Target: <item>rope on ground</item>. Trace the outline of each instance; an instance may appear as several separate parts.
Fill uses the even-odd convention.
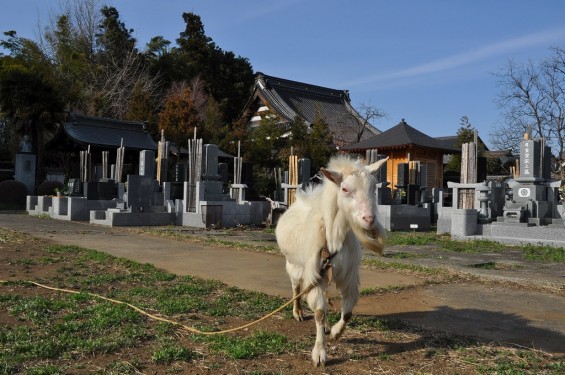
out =
[[[146,316],[151,319],[172,324],[192,333],[204,335],[215,335],[229,333],[244,329],[256,324],[268,318],[281,311],[296,300],[312,290],[314,286],[307,288],[284,304],[278,308],[264,316],[250,323],[237,327],[219,331],[202,331],[175,321],[170,320],[147,312],[132,304],[122,301],[106,297],[96,294],[88,292],[82,292],[73,290],[54,287],[27,280],[23,282],[37,286],[45,289],[72,294],[85,294],[95,298],[101,299],[110,302],[127,306],[141,314]],[[6,280],[0,280],[0,284],[11,282]]]

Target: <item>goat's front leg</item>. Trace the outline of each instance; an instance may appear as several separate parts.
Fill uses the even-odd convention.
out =
[[[299,282],[297,283],[293,283],[292,288],[293,286],[293,296],[294,300],[293,307],[293,313],[294,319],[298,321],[302,321],[304,320],[304,316],[303,311],[301,304],[301,296],[299,296],[301,292],[301,283]]]
[[[301,304],[301,297],[297,297],[301,294],[302,277],[303,269],[300,267],[296,266],[291,263],[287,261],[286,264],[286,269],[291,281],[293,292],[293,298],[295,298],[293,305],[293,315],[295,320],[300,321],[304,321],[304,315]]]
[[[358,282],[354,282],[347,286],[341,288],[342,302],[341,314],[341,318],[332,328],[330,334],[330,339],[339,339],[345,330],[347,324],[351,319],[352,315],[352,311],[354,307],[357,302],[359,294]]]
[[[315,344],[312,350],[312,359],[315,366],[324,365],[327,359],[326,348],[325,349],[326,341],[325,329],[326,313],[326,307],[324,293],[319,286],[312,290],[308,295],[308,303],[310,307],[314,312],[316,327],[316,339]]]

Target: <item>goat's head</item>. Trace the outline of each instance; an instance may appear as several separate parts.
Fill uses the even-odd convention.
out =
[[[388,158],[380,160],[370,165],[366,166],[347,158],[342,157],[331,160],[327,169],[322,168],[321,172],[336,190],[336,209],[341,211],[356,236],[366,249],[382,254],[384,243],[385,233],[383,228],[376,220],[376,180],[372,174],[379,170],[386,162]]]
[[[333,159],[328,166],[328,169],[322,168],[321,171],[326,178],[337,186],[337,208],[345,212],[352,226],[358,226],[363,229],[367,230],[372,228],[375,223],[376,217],[376,199],[375,192],[376,180],[372,174],[377,171],[385,164],[388,158],[380,160],[370,165],[366,166],[347,158],[342,158]]]

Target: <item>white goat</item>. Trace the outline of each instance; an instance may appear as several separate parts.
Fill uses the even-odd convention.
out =
[[[280,217],[276,230],[276,236],[279,247],[286,258],[286,269],[289,274],[295,298],[303,291],[310,289],[305,298],[314,315],[316,324],[316,340],[312,353],[312,359],[315,365],[325,364],[327,358],[325,346],[326,320],[326,300],[325,292],[332,278],[342,295],[341,318],[329,331],[330,338],[335,339],[340,337],[352,315],[353,308],[357,302],[359,294],[359,268],[361,257],[361,247],[359,241],[366,248],[381,254],[385,235],[384,228],[376,220],[375,178],[371,174],[381,168],[388,158],[367,166],[346,156],[339,156],[331,159],[326,170],[322,167],[321,171],[325,178],[321,185],[297,195],[297,201]],[[293,316],[298,321],[304,320],[300,297],[294,301]]]

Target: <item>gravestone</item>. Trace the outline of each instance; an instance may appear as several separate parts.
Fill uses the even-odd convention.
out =
[[[307,158],[302,158],[298,160],[299,178],[299,184],[301,184],[303,189],[309,185],[310,177],[311,164],[311,160]]]
[[[221,178],[219,171],[218,162],[219,149],[217,145],[213,144],[205,144],[203,147],[203,163],[202,167],[203,171],[201,185],[204,194],[203,201],[220,201],[230,199],[229,195],[224,193]]]
[[[116,182],[113,180],[108,180],[104,181],[89,181],[83,183],[83,196],[87,198],[87,200],[111,200],[116,198]]]
[[[67,183],[68,191],[70,196],[80,196],[82,192],[81,186],[80,179],[76,178],[70,178]]]
[[[32,153],[32,146],[27,135],[25,135],[20,143],[19,152],[15,156],[15,173],[14,177],[16,181],[19,181],[26,185],[29,195],[33,195],[35,188],[36,157],[36,155]]]
[[[139,167],[139,175],[154,178],[156,169],[155,155],[153,151],[149,150],[140,150]]]
[[[558,219],[555,213],[555,190],[549,181],[551,174],[551,149],[545,143],[544,139],[530,139],[529,134],[526,134],[520,145],[520,176],[515,178],[516,183],[512,186],[511,199],[505,203],[502,215],[498,219],[496,224],[521,225],[547,225]]]
[[[35,182],[36,160],[36,155],[27,153],[17,153],[15,156],[15,180],[23,183],[27,187],[28,195],[33,195],[35,188]]]
[[[219,149],[217,145],[213,144],[205,144],[203,147],[203,179],[212,180],[218,180],[220,176],[219,177],[218,164],[218,159]]]
[[[131,212],[151,212],[153,204],[153,198],[154,192],[158,191],[158,182],[151,177],[136,175],[127,175],[127,205]]]
[[[174,171],[175,177],[175,182],[179,183],[183,183],[186,179],[187,173],[187,165],[184,163],[178,163],[176,164],[175,165]]]

